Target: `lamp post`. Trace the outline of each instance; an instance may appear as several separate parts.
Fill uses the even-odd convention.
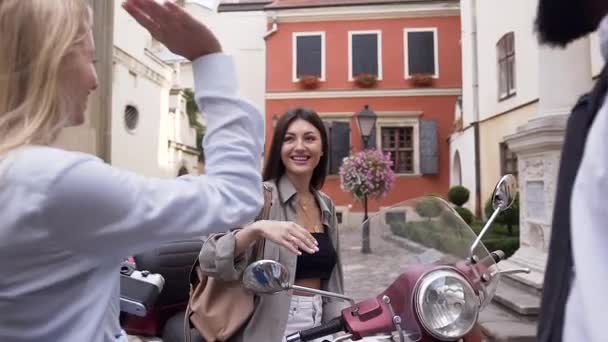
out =
[[[355,115],[363,143],[363,149],[369,148],[369,139],[375,127],[377,116],[369,107],[368,105],[365,105],[363,110]],[[364,216],[363,221],[364,223],[362,233],[362,247],[361,251],[363,254],[367,254],[371,253],[370,242],[369,222],[367,222],[368,218],[368,210],[367,195],[364,195],[363,201],[364,209]]]

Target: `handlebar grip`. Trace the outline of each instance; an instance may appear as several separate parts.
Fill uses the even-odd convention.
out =
[[[339,332],[343,330],[343,323],[341,317],[337,317],[320,326],[298,332],[287,336],[286,341],[291,342],[301,341],[302,342],[310,341],[329,335]]]
[[[498,250],[490,253],[495,263],[499,263],[501,261],[505,259],[505,254],[502,250]]]

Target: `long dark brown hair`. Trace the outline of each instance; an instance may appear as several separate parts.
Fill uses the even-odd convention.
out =
[[[289,111],[282,116],[277,122],[272,139],[269,153],[265,165],[263,175],[264,181],[277,181],[285,174],[286,170],[281,158],[281,152],[284,139],[289,127],[295,120],[300,119],[306,121],[318,129],[321,138],[322,146],[322,154],[319,163],[314,169],[310,184],[313,189],[319,190],[324,184],[328,169],[329,157],[328,149],[329,150],[327,133],[323,122],[316,112],[312,110],[304,108],[297,108]]]

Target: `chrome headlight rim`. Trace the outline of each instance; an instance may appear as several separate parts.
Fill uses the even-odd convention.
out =
[[[417,318],[420,323],[428,334],[441,341],[452,341],[455,339],[460,339],[473,330],[478,320],[480,310],[481,302],[475,304],[475,319],[471,321],[470,325],[465,329],[461,335],[457,337],[451,336],[446,336],[430,326],[425,320],[423,315],[422,300],[422,294],[424,294],[429,285],[441,278],[450,277],[455,278],[461,282],[463,286],[472,292],[479,301],[479,297],[471,285],[459,271],[451,267],[443,267],[441,268],[436,268],[422,275],[416,282],[414,296],[414,306]]]

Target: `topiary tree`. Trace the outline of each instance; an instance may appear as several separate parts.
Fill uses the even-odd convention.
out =
[[[449,190],[448,195],[448,200],[452,203],[458,207],[462,207],[466,202],[468,202],[470,196],[470,192],[466,187],[458,185],[459,186],[454,186]]]
[[[517,195],[513,204],[510,208],[500,213],[496,219],[495,223],[499,223],[507,226],[508,232],[510,236],[514,236],[513,230],[513,226],[519,224],[519,195]],[[494,210],[492,204],[492,198],[490,198],[486,201],[485,208],[485,213],[487,218],[490,218]]]
[[[428,219],[428,221],[440,215],[441,213],[442,207],[439,200],[430,197],[419,200],[416,204],[415,209],[418,214],[419,215]]]
[[[448,193],[448,200],[455,205],[455,209],[465,222],[470,225],[473,222],[474,216],[472,212],[466,208],[462,207],[469,199],[470,195],[470,191],[466,187],[458,185],[451,188]]]
[[[474,214],[468,209],[464,207],[456,207],[453,209],[455,209],[463,220],[469,225],[471,225],[474,219]]]

